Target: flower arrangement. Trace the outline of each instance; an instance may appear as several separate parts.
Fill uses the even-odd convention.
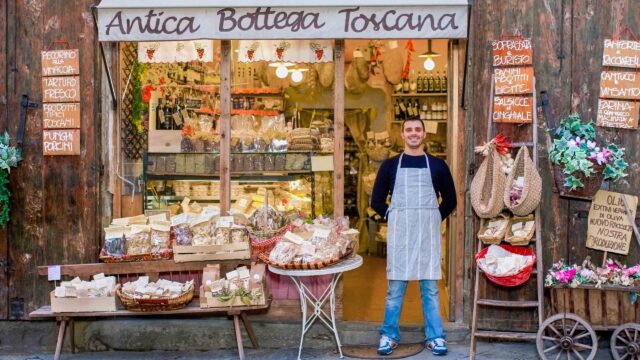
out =
[[[8,186],[9,182],[9,175],[12,167],[17,167],[18,164],[22,159],[21,151],[15,147],[9,145],[11,139],[6,130],[0,138],[0,227],[3,229],[10,218],[10,209],[9,200],[11,196],[11,192]]]
[[[592,122],[583,123],[578,114],[572,114],[561,121],[560,126],[553,131],[553,142],[549,154],[550,159],[553,163],[562,167],[562,171],[566,176],[564,180],[564,186],[572,191],[586,186],[580,178],[593,176],[598,172],[598,168],[604,167],[603,174],[605,180],[617,181],[626,176],[625,170],[628,168],[628,164],[624,159],[625,150],[612,143],[604,146],[598,145],[595,140],[595,128]]]
[[[582,284],[592,284],[599,288],[603,285],[610,285],[633,286],[636,281],[640,281],[640,263],[632,267],[627,267],[612,259],[608,259],[604,267],[598,267],[593,264],[588,256],[579,267],[577,264],[569,265],[562,260],[554,263],[547,273],[545,280],[545,286],[562,285],[567,285],[574,288]]]

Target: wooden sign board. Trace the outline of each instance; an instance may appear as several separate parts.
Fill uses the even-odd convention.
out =
[[[506,39],[504,40],[496,40],[492,41],[492,50],[493,66],[513,66],[532,65],[532,48],[530,39]]]
[[[632,233],[632,226],[629,221],[625,205],[622,197],[625,197],[631,213],[631,218],[635,219],[636,210],[638,203],[638,198],[634,196],[601,190],[599,190],[596,194],[592,202],[588,218],[588,229],[586,246],[590,248],[624,255],[628,254]]]
[[[496,68],[494,71],[494,95],[530,94],[533,90],[533,67],[529,66],[525,67],[503,68]]]
[[[609,66],[631,68],[640,68],[640,41],[617,40],[605,39],[604,41],[603,62],[603,66]]]
[[[493,121],[499,123],[533,123],[533,96],[494,96],[493,101]]]
[[[597,120],[596,122],[597,126],[630,129],[638,129],[638,124],[639,110],[640,104],[635,101],[625,101],[617,100],[599,99],[598,105]]]
[[[71,102],[80,102],[80,81],[79,76],[65,76],[63,77],[42,77],[43,98],[43,102],[48,103]]]
[[[66,129],[64,130],[43,130],[43,155],[80,155],[80,129]]]
[[[41,51],[42,69],[42,76],[79,75],[79,53],[78,49],[67,49],[69,50]]]
[[[80,103],[43,103],[43,129],[59,129],[80,128]]]
[[[627,99],[631,100],[640,99],[640,73],[629,71],[630,72],[612,71],[602,71],[600,83],[600,98]]]

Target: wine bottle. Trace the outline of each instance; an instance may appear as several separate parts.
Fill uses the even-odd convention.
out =
[[[432,72],[430,72],[428,77],[427,84],[427,92],[430,93],[434,92],[434,80]]]
[[[422,93],[423,91],[423,79],[422,72],[420,72],[418,73],[417,84],[417,93]]]
[[[438,93],[441,92],[441,81],[440,77],[439,72],[436,72],[436,74],[434,78],[434,92]]]
[[[446,72],[446,70],[443,74],[441,82],[441,91],[443,92],[447,92],[448,90],[448,82]]]
[[[164,113],[163,102],[162,98],[158,98],[158,105],[156,106],[155,113],[156,118],[155,127],[156,130],[160,130],[162,129],[162,125],[164,121]]]
[[[394,106],[394,119],[395,121],[399,121],[401,120],[400,113],[400,106],[398,100],[396,99]]]
[[[171,127],[173,113],[171,104],[170,103],[169,97],[166,97],[165,99],[164,114],[164,118],[160,128],[163,130],[171,130],[172,126]]]

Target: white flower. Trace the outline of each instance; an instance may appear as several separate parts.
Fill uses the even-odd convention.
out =
[[[568,142],[569,149],[570,148],[576,148],[578,146],[576,141],[573,139]]]
[[[592,149],[596,148],[596,143],[591,141],[587,141],[587,148]]]

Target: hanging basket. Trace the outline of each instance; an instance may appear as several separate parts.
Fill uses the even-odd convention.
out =
[[[492,218],[497,216],[502,210],[504,206],[503,196],[505,187],[506,179],[504,174],[501,169],[501,162],[498,154],[493,148],[482,163],[479,168],[472,181],[470,190],[472,207],[480,218]]]
[[[512,218],[512,221],[506,231],[505,237],[505,241],[515,246],[527,246],[535,233],[535,223],[536,219],[535,219],[533,214],[530,215],[525,217],[516,217]],[[514,235],[512,230],[512,226],[518,223],[523,223],[523,225],[530,221],[534,221],[534,223],[530,230],[523,234]]]
[[[565,187],[564,185],[566,174],[564,174],[562,165],[553,165],[555,183],[560,196],[580,199],[591,200],[595,194],[600,189],[604,176],[604,169],[606,165],[602,165],[594,164],[593,167],[595,173],[591,176],[587,178],[583,174],[579,172],[574,176],[584,184],[584,187],[575,190],[571,190]]]
[[[538,206],[541,198],[542,184],[541,178],[529,154],[529,150],[526,146],[522,146],[516,156],[513,169],[507,178],[504,194],[504,202],[506,206],[514,215],[521,216],[525,216],[533,212]],[[520,177],[524,177],[524,185],[522,191],[522,196],[516,204],[512,206],[510,199],[510,192],[512,184]]]
[[[519,247],[505,244],[501,244],[500,247],[512,253],[525,256],[532,256],[531,260],[516,274],[504,276],[497,276],[489,274],[483,271],[484,275],[495,284],[507,287],[512,287],[520,285],[526,282],[532,274],[533,266],[536,262],[536,255],[533,249],[526,247]],[[477,253],[475,257],[476,261],[476,266],[479,266],[479,261],[485,257],[490,247],[485,247]]]
[[[482,219],[480,228],[477,234],[478,239],[482,241],[485,244],[500,244],[504,238],[507,230],[510,226],[511,220],[508,216],[503,213],[496,218],[490,219]],[[499,221],[504,220],[506,224],[497,231],[490,234],[487,234],[488,225],[494,221]]]

